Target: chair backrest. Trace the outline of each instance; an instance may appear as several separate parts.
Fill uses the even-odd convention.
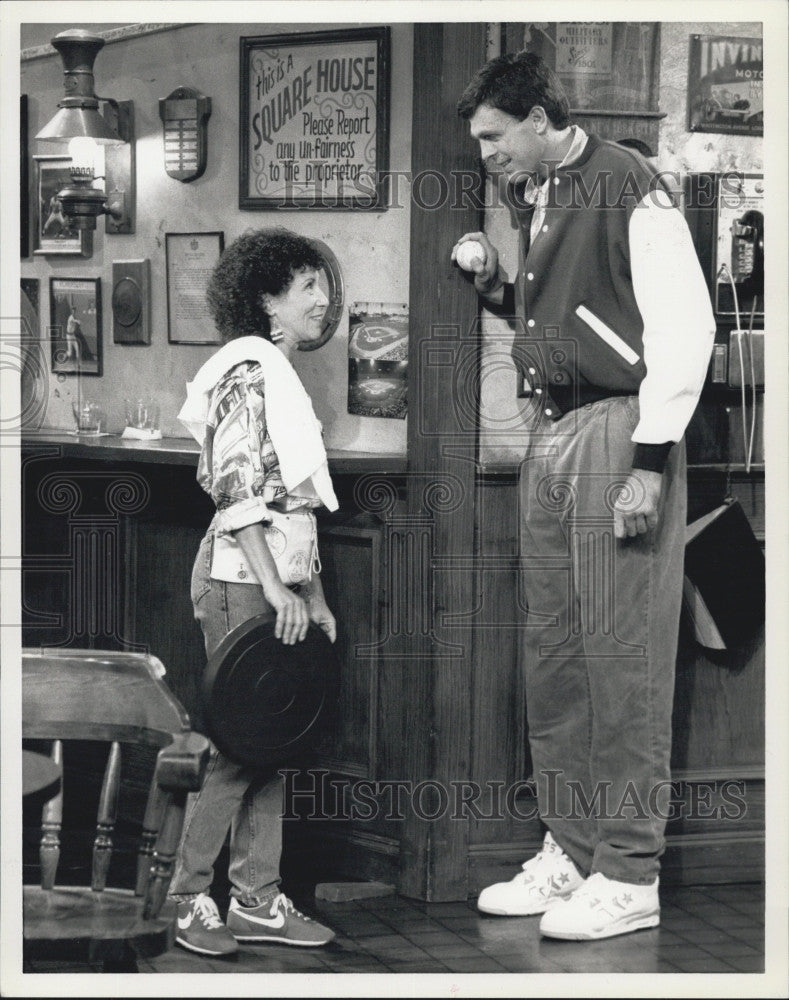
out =
[[[76,649],[40,650],[27,649],[23,650],[22,677],[23,710],[22,729],[24,738],[53,740],[52,759],[62,765],[64,740],[98,740],[110,744],[100,797],[93,850],[91,888],[96,891],[104,890],[110,863],[121,779],[121,742],[160,747],[147,802],[137,865],[136,895],[145,897],[145,917],[157,916],[167,891],[181,831],[187,792],[199,789],[208,757],[208,740],[190,730],[188,714],[162,680],[165,671],[159,660],[147,654]],[[42,889],[53,888],[60,854],[63,801],[61,792],[43,807],[40,852]]]
[[[165,669],[159,660],[148,654],[77,649],[24,649],[23,654],[23,734],[26,738],[104,740],[142,743],[163,746],[169,744],[176,734],[189,731],[190,725],[187,713],[163,681]]]

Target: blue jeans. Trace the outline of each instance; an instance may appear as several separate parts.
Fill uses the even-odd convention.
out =
[[[630,473],[634,446],[630,438],[640,417],[637,397],[608,398],[569,413],[553,424],[541,423],[520,472],[521,563],[529,609],[521,641],[530,747],[541,818],[583,875],[599,871],[613,880],[650,885],[658,874],[669,797],[672,704],[683,574],[686,486],[684,441],[672,448],[663,478],[659,526],[653,532],[622,540],[614,538],[612,509],[617,487]]]
[[[230,892],[244,906],[254,906],[271,902],[279,890],[279,870],[282,842],[283,783],[281,776],[263,776],[254,768],[236,764],[225,757],[213,746],[204,782],[200,791],[189,796],[182,837],[169,894],[176,899],[187,899],[209,890],[213,879],[213,866],[230,829]],[[195,616],[203,631],[207,655],[211,654],[229,631],[256,615],[274,612],[259,585],[227,583],[209,577],[213,544],[213,531],[209,530],[201,543],[193,569],[191,595]]]

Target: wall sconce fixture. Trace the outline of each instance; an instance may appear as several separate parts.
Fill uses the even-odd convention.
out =
[[[95,230],[97,215],[106,214],[105,231],[109,234],[134,234],[135,187],[134,105],[132,101],[117,101],[94,94],[93,64],[98,53],[105,43],[102,38],[82,29],[70,29],[55,36],[51,42],[63,61],[65,95],[58,104],[58,112],[36,135],[37,140],[67,144],[71,160],[71,184],[58,193],[64,213],[72,219],[79,230]],[[105,189],[94,186],[94,181],[104,179]],[[104,114],[99,113],[99,101],[105,102]],[[103,159],[99,147],[103,147]]]

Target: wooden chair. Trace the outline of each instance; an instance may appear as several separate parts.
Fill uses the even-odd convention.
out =
[[[25,961],[45,958],[102,963],[105,970],[136,971],[136,958],[161,954],[173,944],[176,907],[166,898],[183,824],[187,793],[200,788],[209,754],[208,740],[191,730],[186,712],[161,679],[165,671],[156,657],[135,653],[67,649],[22,651],[23,738],[52,741],[52,760],[62,764],[64,740],[102,741],[110,745],[99,800],[90,886],[57,885],[56,876],[60,856],[63,797],[62,790],[43,807],[40,848],[41,886],[24,885],[23,932]],[[135,889],[107,887],[121,780],[121,743],[160,747],[147,799],[137,860]]]

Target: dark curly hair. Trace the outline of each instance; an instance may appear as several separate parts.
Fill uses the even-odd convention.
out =
[[[462,94],[457,106],[459,117],[470,119],[482,103],[508,114],[519,120],[525,120],[534,106],[541,106],[555,129],[562,129],[570,125],[569,102],[563,87],[556,74],[535,54],[523,51],[500,56],[492,59],[479,69]]]
[[[217,328],[225,342],[245,335],[257,335],[270,340],[270,322],[262,301],[264,294],[278,295],[288,289],[296,272],[305,268],[320,269],[324,264],[323,258],[311,241],[283,228],[277,227],[247,232],[235,240],[225,251],[213,271],[206,292],[206,301]]]

